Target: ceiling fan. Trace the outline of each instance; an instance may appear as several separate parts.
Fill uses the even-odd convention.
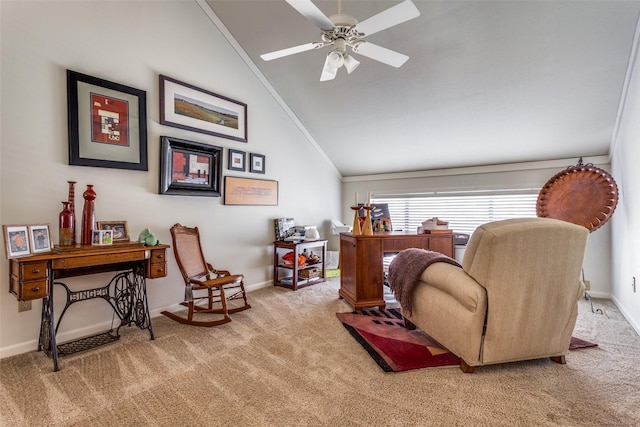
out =
[[[263,60],[267,61],[327,46],[333,46],[333,50],[328,53],[321,75],[320,81],[334,80],[338,69],[344,65],[349,74],[357,68],[360,63],[347,52],[347,47],[351,47],[351,51],[394,67],[400,67],[408,60],[408,56],[371,43],[363,39],[367,36],[418,17],[420,13],[411,0],[406,0],[359,23],[353,16],[342,14],[339,0],[338,14],[328,17],[316,6],[309,0],[285,0],[307,19],[320,28],[322,41],[313,42],[260,55]]]

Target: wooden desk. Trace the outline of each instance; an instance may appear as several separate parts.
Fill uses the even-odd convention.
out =
[[[119,243],[107,246],[77,246],[69,248],[56,248],[50,252],[10,260],[10,291],[21,301],[43,299],[38,351],[42,350],[53,359],[54,371],[59,371],[58,356],[70,354],[81,351],[119,339],[119,329],[124,325],[129,326],[133,323],[141,329],[149,331],[151,339],[154,339],[146,295],[146,278],[166,277],[166,249],[170,246],[162,245],[147,247],[137,243]],[[56,344],[56,334],[63,316],[71,304],[100,297],[111,305],[121,322],[114,334],[112,330],[88,337],[62,344]],[[74,291],[58,279],[93,274],[103,272],[117,272],[108,284],[99,288]],[[60,285],[66,292],[67,296],[65,305],[56,323],[54,316],[53,297],[54,285]]]
[[[341,275],[339,295],[352,305],[356,311],[365,307],[378,307],[383,310],[386,306],[383,290],[384,279],[383,262],[384,253],[396,253],[408,248],[419,248],[439,252],[453,258],[454,254],[454,245],[453,234],[414,234],[399,232],[387,232],[383,233],[376,233],[372,236],[354,236],[350,233],[340,233],[340,263]]]

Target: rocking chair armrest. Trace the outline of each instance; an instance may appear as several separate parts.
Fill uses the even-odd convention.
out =
[[[213,267],[211,264],[207,263],[207,266],[210,272],[211,272],[219,277],[222,276],[226,276],[231,275],[230,271],[226,270],[218,270],[214,268]]]

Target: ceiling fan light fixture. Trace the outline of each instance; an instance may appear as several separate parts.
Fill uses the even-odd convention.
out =
[[[320,81],[325,81],[334,79],[336,77],[337,71],[338,68],[331,65],[330,60],[330,53],[326,58],[325,63],[323,67],[320,79]]]
[[[342,53],[336,50],[332,50],[328,55],[328,59],[327,64],[331,67],[336,69],[336,70],[341,67],[344,63],[345,59]]]
[[[356,60],[356,59],[349,55],[345,55],[344,58],[344,65],[349,75],[352,72],[359,66],[360,62]]]

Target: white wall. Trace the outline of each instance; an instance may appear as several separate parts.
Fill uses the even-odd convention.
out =
[[[17,2],[0,2],[1,26],[1,199],[0,220],[2,224],[50,224],[54,240],[58,239],[57,222],[62,200],[67,198],[67,180],[77,180],[76,200],[78,217],[82,210],[82,193],[88,184],[96,185],[96,220],[127,220],[133,239],[146,226],[155,232],[163,243],[170,243],[169,229],[175,222],[200,226],[206,256],[216,266],[245,274],[248,288],[270,285],[272,276],[273,217],[295,217],[297,224],[321,225],[321,235],[328,235],[327,221],[340,215],[340,180],[332,165],[327,164],[222,36],[197,3],[190,1],[147,2],[136,1],[108,2],[71,2],[67,1]],[[66,68],[147,91],[149,172],[68,166]],[[225,175],[270,179],[279,181],[279,204],[275,207],[224,206],[221,198],[158,195],[160,135],[166,135],[225,147]],[[159,73],[248,104],[248,144],[159,125]],[[17,313],[17,300],[9,292],[8,262],[5,258],[0,264],[0,357],[36,349],[41,303],[35,300],[32,311]],[[106,328],[111,320],[110,310],[103,301],[90,301],[72,306],[61,325],[61,341]],[[184,286],[172,254],[169,250],[168,277],[147,282],[152,315],[183,300]],[[226,170],[227,147],[266,155],[266,175],[259,175]],[[68,280],[73,286],[91,288],[106,284],[108,274]]]
[[[343,200],[354,201],[354,192],[358,192],[361,199],[370,191],[374,194],[380,194],[407,191],[438,191],[473,190],[522,189],[540,189],[552,176],[570,166],[577,164],[578,158],[551,161],[477,167],[399,174],[393,174],[345,178],[343,189]],[[590,295],[609,299],[611,292],[611,223],[608,223],[589,236],[584,265],[585,278],[591,281]],[[606,170],[609,169],[606,156],[582,158],[584,163],[592,163]],[[344,223],[351,225],[353,221],[353,214],[348,206],[343,206],[342,215]],[[433,212],[433,216],[438,216],[438,212]]]
[[[636,42],[628,74],[627,89],[621,105],[621,112],[618,117],[619,126],[613,140],[611,151],[612,157],[612,172],[619,186],[620,198],[618,207],[612,219],[613,225],[612,255],[613,261],[613,276],[612,299],[640,335],[640,167],[640,64],[638,57],[640,50],[638,39],[640,35],[640,22],[636,32]],[[633,276],[637,282],[635,292],[632,286]]]

